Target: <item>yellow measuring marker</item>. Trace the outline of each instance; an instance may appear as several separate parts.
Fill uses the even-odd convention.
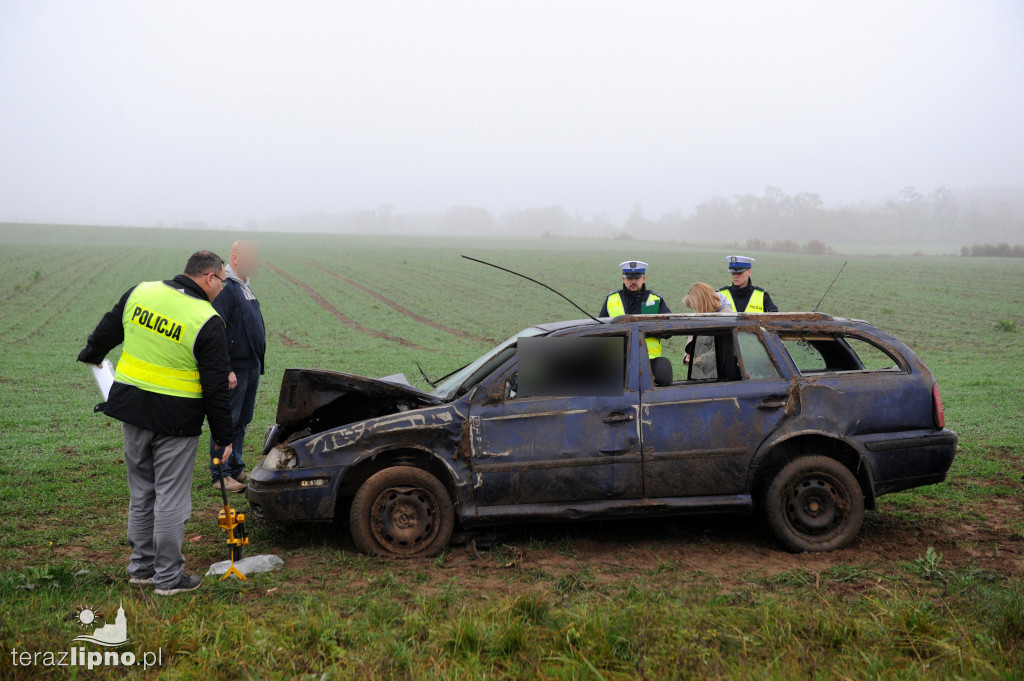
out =
[[[230,574],[241,580],[247,580],[246,576],[235,566],[235,561],[241,559],[242,555],[241,547],[249,544],[244,525],[245,515],[237,512],[229,505],[225,487],[222,482],[221,488],[223,502],[223,508],[219,511],[218,520],[218,525],[228,533],[227,542],[229,549],[231,563],[220,580],[226,579]],[[224,478],[221,458],[214,458],[213,463],[220,471],[222,481]]]

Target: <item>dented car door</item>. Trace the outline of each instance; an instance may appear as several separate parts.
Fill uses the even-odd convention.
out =
[[[639,396],[636,368],[629,362],[636,354],[628,351],[625,362],[623,390],[614,395],[534,397],[516,396],[513,388],[517,373],[517,358],[513,358],[496,373],[492,382],[478,390],[471,403],[469,419],[474,497],[478,506],[555,503],[634,499],[642,496],[642,467],[638,426]]]
[[[751,459],[759,446],[797,406],[789,390],[789,382],[778,374],[756,334],[718,332],[716,345],[720,354],[724,351],[727,357],[737,356],[734,372],[720,371],[721,377],[699,381],[679,380],[668,386],[645,388],[642,395],[641,420],[645,497],[650,498],[739,494],[743,492]],[[753,354],[758,353],[760,371],[755,375],[741,371],[743,357],[733,349],[736,336],[742,339],[741,348],[754,359]],[[720,357],[717,365],[724,366]]]

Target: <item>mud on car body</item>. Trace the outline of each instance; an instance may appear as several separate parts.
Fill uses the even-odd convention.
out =
[[[621,316],[607,321],[579,320],[530,327],[446,378],[430,393],[397,382],[311,369],[287,369],[282,382],[276,424],[268,431],[263,460],[252,473],[247,494],[255,516],[274,521],[327,521],[346,514],[356,548],[373,555],[426,556],[442,550],[457,525],[465,528],[530,521],[727,511],[752,512],[763,518],[781,546],[793,551],[828,551],[850,544],[879,495],[943,481],[954,457],[957,435],[945,427],[940,391],[933,375],[908,346],[869,323],[812,313]],[[527,373],[516,350],[522,338],[600,338],[621,344],[621,384],[592,394],[528,394],[519,391],[520,372]],[[660,337],[664,358],[649,361],[645,338]]]

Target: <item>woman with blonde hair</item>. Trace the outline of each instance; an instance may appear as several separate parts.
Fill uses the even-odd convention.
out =
[[[687,342],[684,363],[691,364],[690,379],[715,378],[715,349],[713,336],[700,336],[696,343],[696,348],[692,338]],[[727,298],[709,285],[702,282],[698,282],[692,285],[683,302],[685,306],[700,313],[725,312],[732,312],[733,308]]]
[[[726,297],[706,283],[698,282],[692,285],[683,302],[685,306],[700,313],[723,312],[732,312],[733,308]]]

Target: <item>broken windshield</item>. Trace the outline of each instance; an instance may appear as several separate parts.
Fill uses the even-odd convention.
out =
[[[437,384],[432,394],[446,401],[456,396],[460,391],[465,392],[514,354],[516,343],[520,337],[531,337],[545,335],[547,331],[537,327],[530,327],[511,337],[471,363],[453,373]],[[481,372],[480,368],[487,368],[487,372]]]

